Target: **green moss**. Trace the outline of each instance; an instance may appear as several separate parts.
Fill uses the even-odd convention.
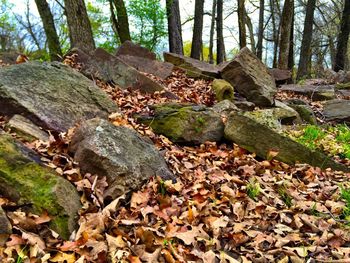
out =
[[[350,89],[350,82],[346,83],[340,83],[336,84],[336,89],[340,90],[343,89]]]

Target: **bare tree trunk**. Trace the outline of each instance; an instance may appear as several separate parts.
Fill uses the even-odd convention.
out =
[[[238,0],[238,15],[239,33],[239,40],[240,48],[246,47],[246,31],[245,24],[246,26],[245,19],[245,9],[244,4],[245,0]]]
[[[194,25],[193,34],[191,50],[191,57],[199,60],[202,52],[202,37],[203,25],[204,5],[204,0],[195,0],[195,6]]]
[[[347,53],[349,36],[350,30],[350,2],[349,0],[345,0],[345,3],[342,15],[340,31],[338,36],[337,51],[335,58],[335,64],[334,69],[335,71],[344,70],[346,62]]]
[[[279,10],[278,1],[272,0],[270,0],[270,6],[272,18],[273,34],[274,49],[273,56],[273,68],[277,68],[277,61],[278,51],[279,33],[279,27],[277,26],[276,15],[277,14]]]
[[[264,0],[260,0],[259,15],[259,25],[258,34],[257,51],[257,55],[260,60],[262,60],[263,45],[264,27],[264,14],[265,2]]]
[[[290,39],[292,23],[293,18],[294,0],[285,0],[283,9],[282,13],[282,17],[280,25],[280,32],[279,47],[279,51],[278,68],[283,69],[288,69],[288,62],[290,43]]]
[[[246,23],[249,33],[249,37],[250,41],[251,51],[254,53],[256,53],[255,42],[254,34],[253,29],[253,25],[251,20],[246,11],[245,9],[245,19]]]
[[[223,0],[217,0],[217,29],[217,64],[219,64],[225,60],[225,49],[223,33]]]
[[[290,40],[289,52],[288,59],[288,69],[292,70],[294,66],[295,63],[294,58],[294,32],[295,12],[293,7],[292,21],[291,25]]]
[[[216,9],[217,1],[215,0],[213,0],[212,11],[212,16],[210,32],[209,49],[209,62],[210,64],[214,64],[214,56],[213,52],[214,42],[215,22],[216,16]]]
[[[302,41],[301,48],[297,78],[298,80],[304,77],[309,75],[309,69],[311,58],[311,46],[313,30],[314,10],[315,10],[316,0],[308,0],[306,10],[306,15],[304,24],[304,28]]]
[[[111,18],[113,25],[114,31],[115,29],[118,33],[119,38],[121,43],[123,43],[126,41],[131,40],[128,17],[127,12],[124,1],[122,0],[109,0],[110,4]],[[115,15],[114,8],[116,12],[116,17]]]
[[[55,27],[53,16],[51,12],[50,8],[46,0],[35,0],[36,5],[41,18],[47,39],[51,61],[53,61],[60,60],[62,55],[59,38]]]
[[[95,49],[95,44],[91,27],[86,8],[84,0],[64,0],[67,19],[68,27],[70,32],[71,42],[71,46],[74,47],[80,48],[85,51],[89,52]]]
[[[168,21],[168,30],[169,48],[170,52],[178,54],[183,55],[183,44],[182,35],[181,22],[179,4],[179,0],[166,0],[167,19]]]

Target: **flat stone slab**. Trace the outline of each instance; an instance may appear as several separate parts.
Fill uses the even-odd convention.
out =
[[[207,76],[211,78],[219,78],[219,68],[214,65],[198,60],[188,57],[173,53],[165,52],[163,53],[165,62],[173,63],[172,64],[185,70],[189,70],[191,75],[192,74],[197,73],[197,75],[203,75]]]
[[[350,122],[350,101],[348,100],[331,100],[324,103],[324,109],[323,113],[327,121],[349,122]]]
[[[290,84],[286,85],[282,85],[280,89],[279,88],[280,91],[291,92],[297,94],[304,95],[310,98],[311,100],[316,101],[330,100],[335,98],[335,86],[333,85],[305,85]]]
[[[146,48],[143,47],[130,41],[126,41],[120,46],[119,46],[115,54],[115,56],[125,56],[123,55],[139,57],[151,60],[156,60],[156,54],[153,52],[152,52]]]
[[[320,167],[321,169],[332,168],[333,170],[337,170],[349,172],[350,168],[337,163],[321,152],[311,150],[305,146],[289,138],[282,135],[265,125],[260,123],[253,119],[236,112],[232,112],[229,116],[225,129],[225,138],[236,143],[241,147],[251,152],[255,153],[260,157],[265,159],[269,158],[270,152],[278,152],[276,159],[288,164],[303,163],[309,164],[313,166]]]
[[[4,115],[11,116],[19,114],[30,120],[35,124],[45,129],[59,132],[63,132],[76,124],[77,122],[95,117],[107,118],[110,113],[119,111],[116,104],[98,87],[90,80],[78,72],[67,66],[61,63],[55,62],[50,63],[28,62],[26,63],[0,68],[0,113]]]

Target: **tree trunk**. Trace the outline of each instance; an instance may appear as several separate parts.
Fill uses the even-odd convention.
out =
[[[245,19],[246,23],[249,33],[249,37],[250,41],[251,51],[254,53],[256,53],[255,42],[253,27],[252,21],[251,20],[246,11],[245,9]]]
[[[278,14],[279,10],[279,2],[274,0],[270,0],[270,6],[272,19],[273,33],[273,41],[274,45],[273,58],[273,63],[272,67],[275,68],[277,68],[277,63],[278,49],[279,31],[279,27],[277,26],[276,15]]]
[[[294,0],[285,0],[283,9],[282,13],[282,17],[280,25],[280,32],[279,47],[279,51],[278,68],[283,69],[288,69],[288,61],[290,45],[290,39],[292,24],[293,16],[294,4]]]
[[[291,25],[290,42],[289,50],[288,61],[288,69],[292,70],[294,66],[295,62],[294,61],[294,32],[295,12],[293,7],[292,21]]]
[[[238,15],[239,33],[239,40],[240,48],[246,47],[246,31],[245,24],[246,26],[245,19],[245,9],[244,5],[245,0],[238,0]]]
[[[225,48],[223,34],[223,0],[217,0],[217,21],[216,19],[217,25],[217,64],[219,64],[225,60]]]
[[[179,0],[166,0],[166,6],[168,25],[168,30],[169,48],[170,52],[178,54],[183,55],[183,44],[182,35],[181,22],[179,4]]]
[[[345,3],[342,15],[340,31],[338,36],[337,51],[335,59],[335,64],[334,69],[335,71],[344,70],[347,54],[348,44],[350,29],[350,2],[349,0],[345,0]]]
[[[60,60],[62,55],[59,38],[56,31],[53,16],[51,12],[50,8],[46,0],[35,0],[36,5],[41,18],[47,39],[51,61],[53,61]]]
[[[212,17],[210,31],[209,49],[209,62],[210,64],[214,64],[214,53],[213,55],[214,39],[215,24],[216,14],[216,9],[217,1],[215,0],[213,0],[212,11]]]
[[[304,24],[304,28],[300,55],[299,64],[297,76],[297,80],[299,80],[304,77],[309,75],[309,68],[311,57],[311,46],[313,30],[314,10],[315,10],[316,0],[308,0],[306,10],[306,15]]]
[[[257,48],[257,55],[260,60],[262,60],[263,45],[264,27],[264,12],[265,4],[264,0],[260,0],[259,21],[258,37]]]
[[[191,57],[199,60],[202,52],[202,37],[203,25],[204,5],[204,0],[195,0],[195,6],[194,25],[193,34],[191,50]]]
[[[123,43],[128,40],[131,41],[131,37],[130,33],[128,17],[127,12],[124,1],[122,0],[109,0],[112,7],[114,6],[117,15],[115,16],[113,7],[111,11],[112,13],[112,22],[114,23],[113,27],[117,30],[119,38],[121,43]]]
[[[67,18],[68,28],[70,32],[71,43],[71,47],[75,47],[79,48],[88,52],[95,50],[95,44],[91,27],[86,8],[84,0],[64,0],[66,13]]]

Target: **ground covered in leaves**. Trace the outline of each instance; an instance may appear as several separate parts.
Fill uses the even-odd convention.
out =
[[[173,262],[316,262],[330,262],[343,262],[350,257],[350,191],[349,174],[321,170],[305,165],[289,166],[274,160],[261,160],[233,144],[223,144],[208,143],[197,147],[181,146],[171,143],[166,137],[155,135],[148,127],[134,123],[134,113],[147,113],[151,110],[146,106],[171,100],[162,94],[143,95],[135,91],[124,91],[98,81],[98,85],[107,92],[120,107],[122,114],[112,114],[109,119],[115,124],[129,127],[152,139],[156,146],[164,155],[169,167],[177,177],[177,182],[165,181],[155,178],[146,183],[140,191],[125,195],[107,204],[103,202],[103,193],[107,185],[105,179],[89,174],[81,174],[77,165],[67,153],[67,147],[74,129],[46,142],[37,141],[27,145],[41,154],[44,162],[73,183],[80,193],[83,207],[80,213],[79,228],[69,241],[62,241],[59,236],[47,227],[48,215],[34,215],[26,213],[19,207],[4,198],[0,198],[0,203],[13,223],[13,232],[5,247],[0,248],[1,262]],[[210,82],[186,78],[182,72],[176,71],[163,84],[178,97],[175,101],[212,105],[216,101],[210,89]],[[0,125],[4,125],[5,119],[0,117]]]

